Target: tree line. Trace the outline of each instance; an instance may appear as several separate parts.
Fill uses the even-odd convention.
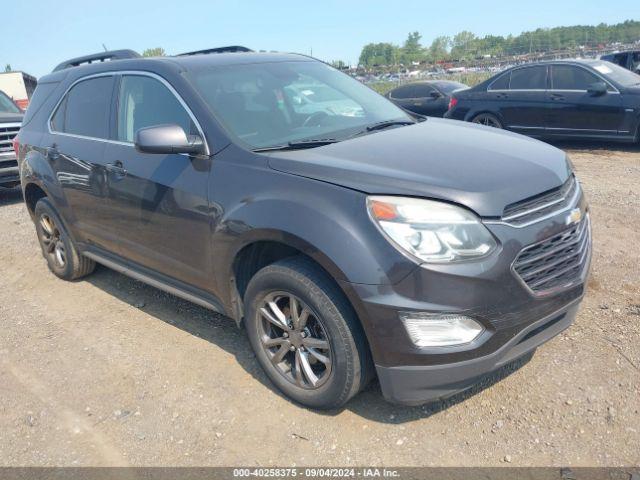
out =
[[[631,43],[640,39],[640,21],[628,20],[617,24],[609,25],[604,23],[594,26],[575,26],[548,28],[541,28],[516,35],[501,36],[491,35],[480,37],[469,31],[462,31],[452,37],[446,36],[436,37],[428,47],[421,44],[422,35],[418,32],[411,32],[401,47],[390,43],[370,43],[364,46],[359,57],[359,64],[362,66],[410,64],[414,62],[434,63],[445,60],[467,60],[491,56],[505,56],[547,52],[562,49],[578,48],[582,46],[590,47],[618,42]]]

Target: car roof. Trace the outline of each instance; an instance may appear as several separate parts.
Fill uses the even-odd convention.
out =
[[[299,61],[319,61],[311,57],[301,54],[270,52],[232,52],[228,53],[199,54],[195,55],[158,57],[142,57],[85,64],[56,71],[42,77],[40,82],[59,81],[68,76],[78,78],[99,73],[124,71],[129,70],[159,71],[171,70],[178,72],[210,67],[246,64],[269,63]]]
[[[595,59],[563,59],[559,60],[549,60],[529,63],[518,65],[510,68],[512,69],[522,67],[542,65],[567,64],[581,65],[585,65],[590,66],[599,64],[603,62],[603,60]]]

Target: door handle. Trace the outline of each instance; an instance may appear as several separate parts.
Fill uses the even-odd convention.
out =
[[[496,94],[496,98],[499,99],[504,99],[508,98],[508,94],[502,93],[498,93],[500,94]]]
[[[552,93],[551,95],[551,99],[554,100],[563,100],[565,99],[564,95],[555,93]]]
[[[126,175],[127,171],[123,167],[123,166],[122,162],[118,161],[111,163],[106,163],[105,168],[108,172],[120,177],[124,177]]]

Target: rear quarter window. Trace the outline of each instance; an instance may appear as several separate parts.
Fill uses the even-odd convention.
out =
[[[54,83],[42,83],[38,84],[30,100],[27,110],[23,119],[23,126],[29,123],[47,100],[48,100],[59,85],[59,81]]]
[[[503,74],[490,84],[489,90],[505,90],[509,89],[509,84],[511,72],[508,72]]]

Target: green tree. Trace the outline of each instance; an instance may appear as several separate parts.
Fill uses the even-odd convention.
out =
[[[419,32],[415,31],[408,34],[408,36],[404,43],[403,47],[399,51],[399,56],[398,60],[402,63],[406,63],[406,64],[417,61],[423,61],[425,58],[424,50],[420,42],[422,37]]]
[[[473,57],[476,53],[476,36],[472,32],[464,30],[455,35],[451,43],[452,48],[451,53],[453,57],[461,59],[469,57]]]
[[[10,64],[6,64],[5,69],[4,71],[7,72],[11,72],[12,70],[12,68]]]
[[[364,46],[360,55],[359,64],[364,66],[385,65],[393,65],[397,63],[398,51],[398,47],[390,43],[371,43]]]
[[[164,49],[160,47],[155,47],[157,48],[149,48],[143,51],[142,56],[145,57],[157,57],[166,56],[166,53]]]
[[[437,62],[441,60],[447,59],[449,55],[449,50],[451,43],[450,37],[446,36],[439,36],[434,39],[429,49],[429,55],[432,61]]]

